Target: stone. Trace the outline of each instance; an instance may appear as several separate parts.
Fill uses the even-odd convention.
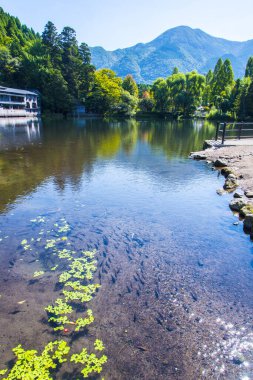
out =
[[[214,162],[214,166],[217,167],[226,167],[228,164],[226,160],[222,159],[218,159]]]
[[[244,223],[244,229],[247,231],[252,231],[253,223],[253,214],[248,214],[245,216]]]
[[[227,179],[230,180],[236,180],[237,179],[236,175],[231,173],[231,174],[228,175]]]
[[[234,199],[230,202],[229,206],[231,209],[231,210],[239,212],[241,209],[247,205],[247,202],[243,201],[245,200],[239,199]]]
[[[237,365],[239,365],[243,364],[244,360],[245,362],[245,356],[244,358],[243,354],[239,353],[237,354],[233,357],[233,363]]]
[[[240,210],[240,216],[242,217],[246,217],[247,214],[253,214],[253,205],[249,203],[241,209]]]
[[[251,191],[245,191],[245,196],[248,198],[253,198],[253,192]]]
[[[227,167],[226,167],[222,169],[221,170],[221,174],[224,175],[225,178],[229,176],[227,175],[233,174],[233,173],[232,169],[231,169]]]
[[[217,188],[216,193],[221,196],[225,193],[224,189],[218,189]]]
[[[235,197],[233,198],[243,198],[243,194],[238,192],[235,192],[233,196]]]
[[[199,153],[195,153],[191,155],[192,158],[196,160],[205,160],[207,158],[205,154]]]
[[[238,188],[238,184],[236,180],[236,179],[233,178],[229,179],[227,178],[224,185],[224,189],[227,190],[232,190],[236,188],[237,186]]]
[[[204,265],[203,261],[199,260],[198,261],[198,265],[199,267],[203,267]]]

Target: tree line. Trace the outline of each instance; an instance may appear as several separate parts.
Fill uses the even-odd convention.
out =
[[[96,70],[91,63],[91,54],[86,43],[78,43],[75,30],[66,26],[59,34],[53,22],[48,21],[41,35],[21,23],[19,19],[6,13],[0,7],[0,84],[6,86],[38,90],[41,95],[42,108],[44,112],[67,114],[72,112],[74,105],[84,105],[88,112],[104,115],[113,115],[132,116],[139,112],[167,114],[173,117],[192,117],[199,108],[210,118],[218,118],[222,117],[244,119],[253,118],[253,57],[249,57],[244,78],[235,80],[232,66],[229,59],[223,60],[219,59],[214,69],[203,75],[195,71],[187,73],[181,73],[176,67],[168,78],[158,78],[152,85],[136,84],[131,74],[122,79],[109,69]]]

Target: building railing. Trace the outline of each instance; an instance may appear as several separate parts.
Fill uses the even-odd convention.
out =
[[[221,140],[221,143],[224,144],[225,140],[232,139],[237,139],[239,140],[247,138],[253,138],[253,123],[247,122],[229,123],[223,122],[225,123],[217,123],[215,139],[216,141]]]

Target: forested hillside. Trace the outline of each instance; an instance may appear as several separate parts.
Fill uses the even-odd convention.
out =
[[[75,30],[67,26],[59,34],[53,22],[48,21],[41,36],[21,23],[19,19],[6,14],[0,7],[0,85],[37,90],[41,93],[42,112],[60,113],[66,115],[72,112],[74,105],[81,104],[85,105],[87,111],[102,115],[113,115],[132,116],[138,112],[166,114],[174,118],[193,116],[199,107],[204,110],[207,117],[219,118],[223,117],[244,119],[253,117],[253,58],[249,57],[246,69],[242,64],[241,69],[244,74],[241,79],[236,79],[230,59],[219,59],[213,65],[215,70],[209,70],[206,75],[200,74],[189,65],[189,70],[185,74],[180,68],[174,67],[172,74],[163,78],[158,78],[151,84],[136,84],[133,76],[129,75],[130,69],[125,61],[121,61],[125,71],[125,79],[118,77],[114,71],[108,68],[102,68],[97,71],[91,63],[91,55],[87,44],[77,42]],[[194,49],[194,39],[189,38],[185,47]],[[164,36],[159,42],[163,46]],[[148,64],[145,70],[149,70]],[[224,39],[218,42],[223,43]]]
[[[43,111],[59,112],[65,114],[71,110],[74,104],[84,102],[89,91],[95,69],[90,63],[90,51],[85,43],[78,45],[74,29],[66,26],[59,35],[53,23],[48,22],[41,36],[21,23],[18,18],[9,15],[0,8],[0,79],[1,85],[7,85],[13,87],[36,89],[41,93]]]

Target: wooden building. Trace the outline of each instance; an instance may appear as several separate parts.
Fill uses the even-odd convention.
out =
[[[40,116],[39,97],[38,93],[26,90],[17,89],[0,86],[0,117],[36,117]]]

